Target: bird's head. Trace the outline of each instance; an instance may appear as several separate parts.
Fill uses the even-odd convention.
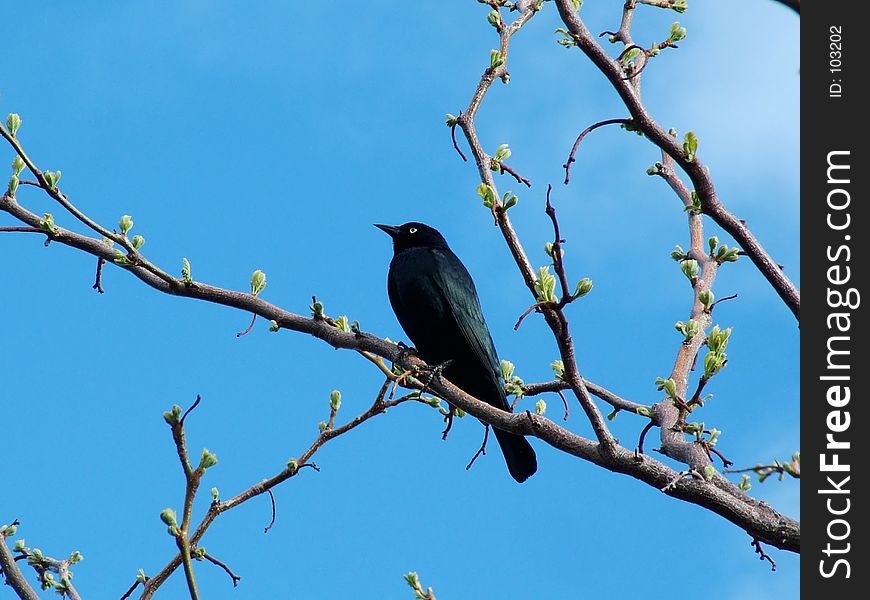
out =
[[[389,235],[393,241],[394,253],[398,253],[406,249],[418,247],[447,248],[447,242],[440,232],[430,226],[417,222],[411,222],[398,226],[394,226],[379,224],[374,225]]]

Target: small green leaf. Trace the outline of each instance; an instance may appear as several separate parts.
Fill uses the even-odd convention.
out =
[[[141,235],[137,235],[132,238],[131,243],[134,249],[138,250],[143,246],[145,242],[145,238]]]
[[[716,472],[715,468],[709,464],[705,466],[704,474],[707,481],[712,481],[715,476]]]
[[[453,127],[458,123],[458,121],[457,117],[449,113],[447,113],[445,118],[446,124],[447,126],[452,128]]]
[[[638,414],[647,417],[651,417],[651,413],[650,409],[644,406],[640,406],[636,408],[637,415]]]
[[[561,381],[564,381],[565,373],[565,369],[563,361],[561,359],[557,359],[552,362],[550,366],[553,371],[556,378]]]
[[[494,10],[487,14],[487,20],[490,25],[496,28],[500,27],[501,22],[501,18],[498,11]]]
[[[674,249],[671,254],[671,258],[677,261],[682,261],[688,259],[688,254],[682,249],[680,245],[676,245]]]
[[[543,399],[539,399],[535,404],[535,410],[536,414],[540,415],[544,415],[546,413],[547,407],[546,401]]]

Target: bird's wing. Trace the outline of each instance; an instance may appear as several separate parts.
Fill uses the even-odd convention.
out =
[[[501,386],[498,373],[500,368],[496,350],[482,312],[473,280],[459,259],[450,250],[444,251],[439,250],[434,253],[437,266],[433,271],[432,277],[443,298],[447,300],[446,304],[463,336],[468,347],[480,363],[488,365],[498,386]]]

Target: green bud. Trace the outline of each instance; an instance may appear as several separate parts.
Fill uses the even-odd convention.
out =
[[[673,43],[679,42],[687,37],[687,32],[685,27],[681,27],[678,21],[671,24],[670,32],[669,41]]]
[[[291,474],[295,474],[297,472],[299,467],[298,462],[296,459],[290,459],[287,464],[287,468],[288,470]]]
[[[745,493],[749,491],[752,486],[751,482],[751,478],[748,474],[744,474],[741,476],[741,480],[737,487]]]
[[[134,249],[138,250],[143,246],[145,242],[145,238],[141,235],[137,235],[132,238],[131,243]]]
[[[25,551],[25,541],[24,539],[20,539],[15,542],[15,544],[12,551],[16,552],[21,553]]]
[[[50,171],[44,171],[43,176],[50,190],[56,190],[58,182],[61,178],[62,172],[59,170],[54,172]]]
[[[638,414],[649,418],[651,417],[651,413],[650,409],[644,406],[640,406],[636,408],[637,415]]]
[[[436,397],[432,397],[425,400],[425,401],[428,405],[434,408],[439,408],[441,404],[441,399]]]
[[[344,332],[350,332],[350,326],[349,321],[347,316],[343,315],[335,319],[335,324],[338,329]]]
[[[698,298],[705,310],[705,311],[709,312],[714,302],[715,297],[712,291],[706,290],[699,293]]]
[[[21,124],[21,120],[20,116],[16,113],[10,113],[7,117],[6,124],[7,128],[12,136],[15,137],[18,130]]]
[[[70,564],[75,564],[84,560],[84,557],[80,551],[76,550],[70,555],[69,560]]]
[[[739,258],[739,248],[731,248],[726,251],[723,255],[719,262],[736,262]]]
[[[565,376],[565,369],[563,361],[561,359],[557,359],[552,362],[550,366],[553,371],[555,376],[557,380],[563,381]]]
[[[10,197],[14,197],[17,191],[20,182],[17,176],[13,175],[10,179],[8,185],[8,193]]]
[[[692,259],[688,259],[683,261],[680,266],[681,270],[686,277],[694,284],[697,280],[699,272],[699,264],[696,260]]]
[[[332,410],[338,411],[341,405],[341,398],[342,396],[340,390],[333,390],[330,395],[330,399],[329,403]]]
[[[138,569],[136,579],[137,583],[142,583],[144,584],[148,579],[143,569],[139,568],[141,569]]]
[[[132,228],[134,223],[132,217],[129,215],[123,215],[119,221],[119,228],[122,234],[126,235]]]
[[[591,279],[586,277],[579,281],[576,287],[574,295],[572,297],[575,299],[581,298],[589,293],[593,287],[593,283]]]
[[[13,160],[12,165],[13,175],[19,176],[26,166],[24,161],[22,160],[20,156],[16,155]]]
[[[455,411],[455,416],[458,418],[463,418],[466,416],[466,412],[460,408],[456,408]]]
[[[535,283],[535,290],[538,301],[543,302],[552,302],[556,301],[555,291],[556,281],[555,276],[549,273],[549,266],[544,266],[538,269],[538,277]]]
[[[707,481],[712,481],[715,476],[716,472],[715,468],[711,465],[705,465],[704,474]]]
[[[676,245],[674,249],[671,254],[671,258],[676,261],[682,261],[687,259],[688,257],[687,253],[682,249],[680,245]]]
[[[649,176],[654,176],[659,174],[659,170],[656,166],[651,166],[647,168],[646,173]]]
[[[575,11],[579,11],[581,9],[583,2],[583,0],[572,0],[572,3],[574,7]]]
[[[257,296],[266,286],[266,275],[263,271],[258,269],[254,271],[251,277],[251,295]]]
[[[500,364],[500,368],[503,379],[507,383],[512,377],[515,370],[515,365],[511,362],[503,359]]]
[[[535,410],[536,414],[540,415],[544,415],[547,409],[547,405],[544,399],[539,399],[535,404]]]
[[[552,242],[547,242],[544,247],[545,252],[548,256],[552,256],[554,245]]]
[[[205,547],[196,547],[191,554],[191,558],[198,560],[203,560],[205,556],[206,552]]]
[[[710,430],[709,438],[706,442],[711,446],[715,446],[718,440],[718,438],[721,434],[720,430],[714,428]]]
[[[181,272],[183,281],[186,283],[192,283],[191,271],[191,267],[190,263],[187,258],[182,258],[182,268]]]
[[[4,538],[11,537],[15,535],[17,531],[17,525],[7,525],[9,526],[4,525],[0,530],[0,535]]]
[[[280,330],[280,326],[277,321],[271,319],[270,324],[269,331],[272,332],[276,332]]]
[[[500,26],[501,20],[499,13],[495,9],[487,15],[487,20],[490,25],[497,28]]]
[[[503,203],[505,211],[506,210],[510,209],[518,203],[518,196],[514,195],[509,191],[504,195]]]
[[[160,518],[163,523],[170,527],[177,527],[177,519],[176,514],[174,510],[170,508],[165,508],[160,514]]]
[[[404,579],[412,589],[416,589],[420,586],[418,574],[415,572],[409,572],[403,576]]]
[[[612,411],[606,416],[607,420],[611,421],[615,420],[615,419],[620,411],[621,410],[617,408]]]
[[[324,316],[324,304],[321,302],[315,299],[309,307],[312,313],[312,316],[316,319],[322,319]]]
[[[711,257],[714,253],[716,248],[718,247],[719,243],[718,237],[714,236],[713,236],[708,239],[708,244],[710,251]]]
[[[214,502],[218,502],[219,500],[219,490],[216,486],[211,488],[211,493],[213,501]]]
[[[445,118],[446,124],[447,126],[452,128],[452,127],[456,126],[458,122],[458,118],[455,116],[449,113],[447,113]]]
[[[320,430],[321,434],[323,432],[327,429],[327,423],[323,421],[322,421],[318,423],[319,432]]]
[[[490,56],[490,69],[496,69],[504,64],[504,58],[498,50],[492,49]]]
[[[702,213],[703,211],[700,197],[697,192],[693,190],[691,194],[692,203],[689,205],[684,207],[684,211],[687,212],[698,215]]]
[[[170,425],[175,425],[180,421],[182,410],[179,405],[173,405],[171,410],[163,413],[163,417],[166,423]]]
[[[204,471],[214,466],[219,462],[215,454],[211,453],[207,448],[203,448],[201,456],[201,460],[198,468]]]
[[[669,8],[674,11],[678,13],[685,13],[688,9],[687,0],[671,0],[671,4]]]
[[[484,206],[491,208],[495,205],[496,201],[496,197],[495,192],[492,187],[485,183],[481,183],[477,189],[477,194],[482,198]]]
[[[502,162],[508,159],[512,154],[508,144],[501,144],[497,149],[493,158],[498,162]]]
[[[693,162],[696,156],[698,147],[698,138],[694,132],[690,131],[685,135],[683,145],[684,154],[688,162]]]
[[[44,217],[40,222],[40,228],[43,230],[52,234],[57,234],[57,228],[54,221],[53,215],[50,213],[44,213]]]

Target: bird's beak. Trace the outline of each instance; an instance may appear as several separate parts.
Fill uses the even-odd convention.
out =
[[[398,234],[400,230],[399,227],[381,224],[374,224],[374,226],[380,229],[386,233],[392,238],[395,238]]]

